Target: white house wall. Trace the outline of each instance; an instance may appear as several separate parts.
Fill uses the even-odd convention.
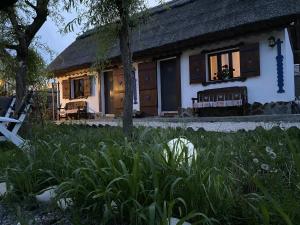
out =
[[[248,99],[249,103],[259,102],[264,103],[283,101],[291,101],[295,99],[294,72],[294,65],[293,54],[288,33],[286,29],[279,30],[259,35],[247,36],[249,37],[224,42],[214,43],[207,45],[202,48],[196,48],[192,50],[188,50],[183,52],[180,59],[181,67],[181,96],[182,108],[188,108],[192,107],[192,98],[197,96],[197,92],[203,90],[228,87],[237,86],[246,86],[248,90]],[[190,84],[189,65],[189,56],[202,52],[204,50],[208,51],[234,45],[242,42],[260,42],[260,76],[249,78],[244,82],[240,81],[212,84],[205,86],[201,84]],[[60,87],[60,103],[63,108],[67,102],[84,100],[88,102],[88,112],[93,113],[99,113],[100,103],[104,106],[104,90],[101,76],[97,73],[88,72],[87,75],[95,75],[94,91],[93,95],[85,99],[75,99],[71,100],[67,99],[62,99],[62,84]],[[277,80],[277,63],[276,59],[277,53],[277,47],[269,48],[268,39],[271,35],[276,38],[280,38],[283,42],[282,47],[282,53],[284,57],[284,87],[285,93],[277,93],[278,89]],[[136,70],[135,75],[136,79],[137,99],[137,104],[133,104],[133,109],[139,111],[140,109],[139,87],[138,64],[137,62],[133,65]],[[159,67],[160,63],[158,62],[157,72],[158,88],[158,110],[160,113],[160,72]],[[79,74],[75,72],[74,74],[70,73],[65,76],[58,78],[58,82],[61,84],[63,80],[84,75],[81,73]],[[208,67],[206,76],[208,77]],[[102,88],[99,87],[102,82]]]
[[[183,52],[181,56],[181,85],[182,107],[187,108],[192,107],[192,98],[197,96],[197,92],[200,91],[210,89],[237,86],[247,86],[248,92],[248,99],[249,103],[257,102],[264,103],[280,101],[291,101],[295,99],[294,82],[294,73],[292,69],[294,67],[293,62],[293,56],[291,47],[286,30],[282,30],[271,32],[266,34],[250,36],[246,38],[238,39],[221,43],[207,45],[203,48],[200,48]],[[243,42],[260,42],[260,68],[261,72],[260,76],[249,78],[244,82],[237,81],[224,83],[212,84],[205,86],[201,84],[190,84],[189,67],[189,56],[195,54],[199,53],[203,50],[211,50],[233,45]],[[282,53],[284,57],[284,87],[285,93],[277,93],[278,89],[277,82],[277,64],[276,60],[277,52],[277,47],[271,48],[268,44],[268,38],[273,35],[276,38],[280,38],[283,42],[282,49]],[[208,78],[208,67],[206,75]]]
[[[286,87],[285,89],[286,93],[288,90],[289,94],[293,95],[293,100],[294,100],[296,96],[295,93],[295,77],[294,60],[294,56],[292,48],[290,39],[289,34],[287,29],[285,29],[285,39],[286,41],[284,42],[286,51],[285,52],[286,63],[284,64],[287,76],[284,77],[287,79],[287,84],[291,84],[288,89]]]
[[[100,83],[99,76],[97,72],[88,72],[84,73],[85,74],[94,76],[94,78],[92,89],[93,90],[92,95],[87,98],[71,99],[63,99],[63,94],[62,81],[70,78],[74,78],[78,77],[83,76],[83,74],[83,73],[79,73],[79,74],[75,72],[74,74],[69,74],[66,76],[62,76],[57,78],[58,83],[59,81],[60,95],[60,101],[61,107],[65,107],[66,103],[70,102],[85,101],[87,102],[88,112],[93,114],[95,113],[99,113],[100,99],[99,100],[100,94],[99,95],[100,88]]]

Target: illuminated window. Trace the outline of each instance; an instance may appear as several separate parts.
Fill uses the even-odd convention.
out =
[[[240,77],[240,54],[239,50],[228,50],[230,51],[225,51],[217,53],[210,54],[208,55],[209,59],[209,65],[210,81],[225,80],[229,80],[231,79]]]
[[[81,98],[84,96],[84,79],[74,79],[72,80],[71,81],[71,97],[72,99]]]

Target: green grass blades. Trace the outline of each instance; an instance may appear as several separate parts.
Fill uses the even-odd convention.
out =
[[[296,224],[300,219],[300,182],[299,178],[300,130],[294,129],[285,132],[278,129],[267,131],[260,129],[250,132],[224,133],[197,131],[189,131],[181,129],[163,129],[135,128],[132,140],[124,138],[121,128],[104,127],[100,128],[70,125],[58,126],[49,124],[43,127],[33,125],[31,131],[24,134],[33,143],[30,153],[23,152],[6,143],[1,143],[0,162],[0,180],[8,183],[11,188],[3,200],[18,201],[32,198],[42,190],[53,185],[59,185],[57,198],[71,198],[75,204],[70,208],[76,218],[88,224],[119,225],[168,225],[171,216],[179,219],[178,225],[188,222],[192,224],[255,225],[275,225]],[[168,149],[167,143],[172,139],[180,137],[187,139],[196,146],[197,156],[190,163],[183,159],[184,155],[173,155],[172,149]],[[164,153],[168,152],[168,159]]]

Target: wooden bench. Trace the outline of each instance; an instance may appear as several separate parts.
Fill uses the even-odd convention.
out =
[[[229,87],[227,88],[213,89],[201,91],[200,90],[197,94],[197,98],[192,98],[193,106],[194,113],[196,113],[202,109],[209,108],[214,108],[235,107],[241,107],[242,109],[242,114],[245,115],[246,113],[246,107],[248,103],[247,91],[247,87]]]
[[[73,118],[78,119],[83,118],[87,118],[87,102],[85,101],[78,101],[74,102],[67,102],[64,108],[59,108],[59,120],[62,118],[67,118],[65,119]]]

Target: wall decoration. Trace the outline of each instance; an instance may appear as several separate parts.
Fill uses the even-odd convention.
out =
[[[276,56],[277,64],[277,76],[278,88],[279,88],[277,92],[280,93],[285,93],[284,86],[284,77],[283,64],[283,60],[284,58],[282,54],[282,48],[281,48],[283,41],[282,42],[279,38],[276,42],[277,50],[277,58]]]

